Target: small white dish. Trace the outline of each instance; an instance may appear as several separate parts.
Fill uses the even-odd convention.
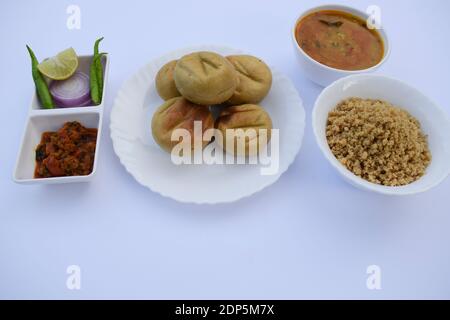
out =
[[[84,182],[89,181],[95,176],[98,159],[102,126],[102,121],[107,89],[107,84],[109,72],[109,54],[103,57],[104,75],[104,84],[102,100],[100,105],[79,107],[46,109],[42,109],[35,90],[32,98],[28,115],[13,175],[13,179],[16,183],[25,184],[49,184],[79,182]],[[67,121],[77,121],[87,128],[97,128],[98,130],[94,164],[92,173],[84,176],[70,176],[34,179],[34,171],[36,163],[35,158],[35,148],[40,142],[42,134],[46,131],[56,131],[62,127]],[[89,75],[89,69],[92,59],[92,55],[78,56],[79,64],[77,70]]]
[[[219,46],[197,46],[172,52],[152,61],[127,80],[117,94],[111,114],[110,127],[114,150],[127,171],[140,183],[153,191],[181,202],[196,203],[219,203],[232,202],[251,195],[274,183],[288,168],[295,158],[301,146],[305,124],[305,113],[301,99],[291,81],[272,67],[273,83],[269,94],[260,104],[271,116],[274,128],[280,128],[280,153],[279,169],[274,175],[261,175],[261,168],[266,166],[261,164],[251,165],[202,164],[196,165],[174,165],[169,154],[165,152],[155,143],[151,133],[151,120],[154,112],[163,102],[156,92],[154,81],[156,74],[165,63],[196,51],[213,51],[223,55],[242,54],[240,50]]]
[[[338,172],[349,182],[359,188],[387,195],[409,195],[424,192],[436,186],[446,178],[450,171],[450,121],[448,115],[432,101],[416,89],[401,81],[384,76],[364,74],[351,76],[339,80],[324,89],[316,101],[312,115],[312,123],[316,141],[325,157]],[[366,99],[380,99],[391,103],[406,110],[420,122],[423,131],[428,137],[429,148],[432,155],[432,160],[423,177],[408,185],[396,187],[383,186],[369,182],[355,175],[339,162],[329,148],[325,132],[329,112],[340,102],[351,97],[358,97]]]
[[[57,183],[80,182],[91,180],[95,174],[96,170],[100,138],[101,124],[101,116],[99,112],[91,111],[83,112],[60,114],[31,115],[26,127],[21,148],[17,162],[14,177],[14,181],[25,184],[52,184]],[[83,176],[72,176],[45,178],[34,179],[34,172],[36,163],[35,158],[35,148],[40,142],[42,133],[48,131],[56,131],[62,127],[65,122],[77,121],[87,128],[98,128],[97,142],[93,170],[91,174]]]
[[[302,70],[310,80],[319,85],[324,87],[341,78],[351,75],[372,72],[379,68],[390,57],[391,46],[386,32],[384,28],[377,30],[384,42],[384,57],[378,64],[370,68],[352,71],[333,68],[316,61],[307,54],[299,45],[296,38],[296,29],[299,22],[305,17],[315,12],[325,10],[333,10],[347,12],[366,20],[369,18],[368,14],[352,7],[341,5],[322,5],[308,10],[301,14],[295,23],[291,33],[295,54]]]

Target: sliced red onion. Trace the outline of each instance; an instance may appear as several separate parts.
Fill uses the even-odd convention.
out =
[[[50,85],[50,93],[52,94],[55,104],[60,107],[77,107],[86,106],[91,104],[90,92],[89,77],[85,74],[81,72],[75,72],[71,77],[65,80],[56,81],[52,81]]]
[[[86,101],[79,105],[80,107],[89,106],[94,106],[93,102],[92,101],[90,95],[89,97]]]

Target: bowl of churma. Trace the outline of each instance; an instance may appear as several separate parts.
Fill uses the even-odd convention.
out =
[[[330,163],[348,182],[362,189],[390,195],[409,195],[424,192],[439,184],[447,177],[450,171],[450,120],[445,111],[416,89],[401,81],[383,76],[363,74],[352,76],[338,80],[325,89],[316,100],[312,116],[314,133],[320,149]]]

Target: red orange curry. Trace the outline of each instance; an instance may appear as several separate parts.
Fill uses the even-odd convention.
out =
[[[312,13],[299,21],[296,28],[296,39],[300,47],[313,59],[323,64],[333,68],[344,70],[362,70],[375,66],[383,59],[384,53],[384,46],[383,41],[379,33],[375,30],[369,29],[363,19],[345,12],[330,10],[325,10]]]

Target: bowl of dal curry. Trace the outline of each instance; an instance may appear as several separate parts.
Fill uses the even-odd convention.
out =
[[[371,72],[380,67],[389,57],[390,47],[387,35],[385,31],[378,22],[367,14],[351,7],[340,5],[324,5],[307,10],[297,19],[292,33],[295,53],[302,69],[310,80],[322,86],[327,86],[340,78],[355,74]]]

